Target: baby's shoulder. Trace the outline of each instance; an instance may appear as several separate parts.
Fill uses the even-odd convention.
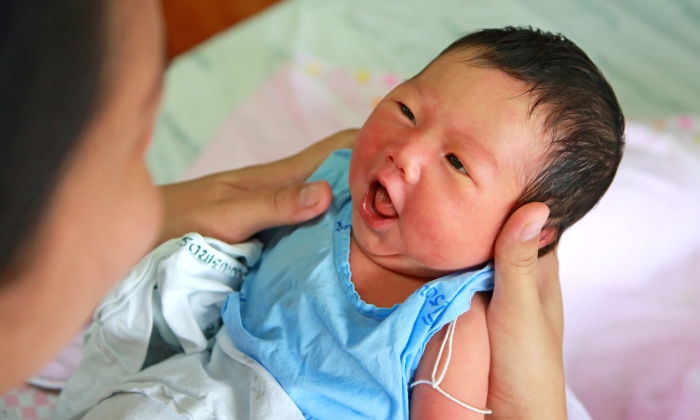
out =
[[[343,187],[347,188],[348,182],[348,176],[351,157],[352,153],[352,149],[340,149],[333,152],[319,167],[311,176],[308,180],[310,182],[322,180],[329,182],[335,194],[336,188],[334,187]]]

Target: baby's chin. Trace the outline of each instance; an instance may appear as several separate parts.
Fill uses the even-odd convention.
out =
[[[425,280],[432,280],[449,274],[458,270],[444,270],[433,268],[410,256],[399,252],[391,252],[384,247],[379,247],[380,249],[363,241],[361,235],[357,236],[353,230],[352,239],[361,253],[367,258],[375,264],[385,269],[407,277]]]
[[[422,256],[414,256],[404,250],[393,249],[384,244],[364,240],[361,230],[359,232],[353,229],[351,238],[363,255],[374,263],[385,269],[408,277],[426,280],[433,280],[460,271],[473,270],[481,268],[490,262],[494,258],[491,256],[454,261],[433,261],[428,258],[421,258]]]

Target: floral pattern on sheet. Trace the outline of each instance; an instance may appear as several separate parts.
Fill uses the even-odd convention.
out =
[[[656,119],[651,122],[652,127],[658,131],[668,133],[687,140],[690,140],[697,145],[700,146],[700,115],[681,114],[676,116],[665,119]]]
[[[371,111],[385,95],[402,81],[400,77],[394,73],[378,72],[365,69],[349,69],[328,64],[319,59],[306,54],[298,53],[293,56],[292,65],[303,68],[308,76],[317,79],[327,87],[329,92],[344,102],[345,106],[349,106],[364,116],[368,116]]]

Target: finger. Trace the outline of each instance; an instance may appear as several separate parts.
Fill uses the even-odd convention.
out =
[[[496,241],[495,248],[495,269],[496,275],[493,299],[495,301],[502,300],[508,303],[505,305],[515,311],[524,306],[535,304],[539,305],[539,300],[537,284],[537,263],[540,232],[549,214],[547,206],[541,203],[529,203],[516,210],[505,223]]]
[[[249,235],[265,229],[278,226],[302,223],[319,215],[325,211],[330,204],[332,197],[331,188],[325,180],[312,183],[306,184],[298,184],[249,192],[250,196],[241,212],[245,215],[250,230]]]

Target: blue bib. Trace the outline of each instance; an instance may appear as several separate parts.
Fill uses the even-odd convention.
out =
[[[455,273],[427,283],[402,303],[391,308],[380,308],[362,301],[352,283],[349,259],[351,224],[351,206],[348,177],[351,150],[342,150],[331,155],[309,180],[327,180],[333,189],[333,201],[325,214],[301,226],[278,229],[268,243],[257,266],[252,269],[239,291],[229,295],[221,312],[228,333],[240,350],[260,362],[278,381],[308,419],[409,419],[409,387],[427,343],[434,333],[469,309],[473,293],[493,289],[493,271],[490,265],[476,271]]]

